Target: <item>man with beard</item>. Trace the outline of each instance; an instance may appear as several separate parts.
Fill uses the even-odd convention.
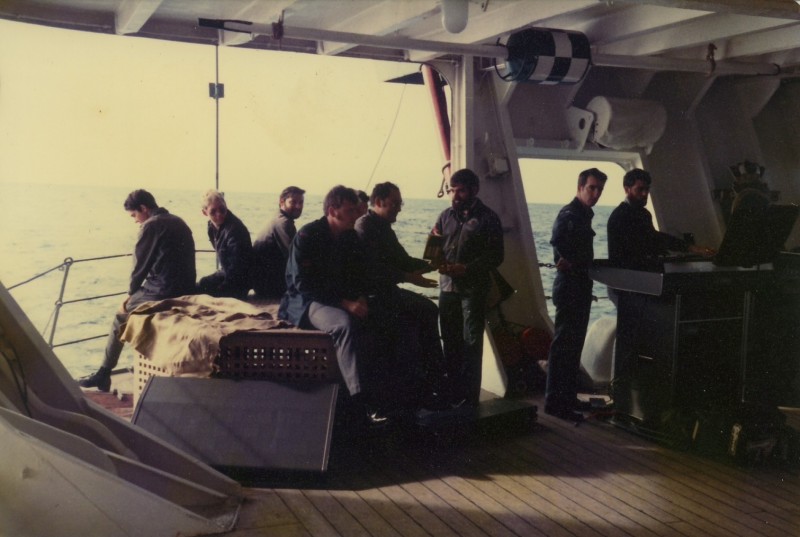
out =
[[[693,245],[681,239],[665,233],[657,231],[654,227],[651,213],[646,208],[652,180],[649,173],[640,169],[634,169],[624,174],[623,183],[626,198],[610,215],[607,226],[609,260],[616,266],[639,270],[658,270],[660,266],[659,257],[671,251],[690,252],[709,256],[715,254],[711,248]]]
[[[296,233],[295,220],[301,216],[304,204],[304,190],[295,186],[289,186],[282,191],[279,197],[279,212],[260,233],[258,237],[253,244],[254,256],[252,280],[253,289],[259,298],[280,298],[286,290],[285,270],[289,254],[289,248]]]
[[[465,400],[467,405],[475,408],[479,402],[487,296],[490,288],[490,273],[502,263],[504,256],[503,233],[499,217],[477,197],[479,190],[479,177],[470,169],[461,169],[451,176],[448,190],[451,201],[451,207],[443,211],[435,223],[432,234],[442,236],[443,262],[439,267],[440,279],[440,322],[446,366],[454,401]]]

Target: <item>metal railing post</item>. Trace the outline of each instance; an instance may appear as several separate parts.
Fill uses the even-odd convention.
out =
[[[64,274],[58,299],[55,303],[55,308],[54,317],[49,337],[48,344],[51,349],[53,348],[53,342],[59,317],[60,310],[63,304],[63,300],[65,292],[67,280],[69,274],[69,270],[74,261],[70,256],[64,259]]]

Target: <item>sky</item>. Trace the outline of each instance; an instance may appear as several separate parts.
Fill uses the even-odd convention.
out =
[[[215,76],[215,47],[78,32],[0,21],[0,184],[11,182],[125,186],[151,189],[164,188],[204,190],[215,186],[215,102],[207,94]],[[220,82],[225,83],[225,97],[220,100],[220,189],[224,191],[276,192],[293,183],[315,194],[322,194],[338,183],[369,191],[376,182],[394,181],[408,198],[433,198],[439,189],[443,162],[429,101],[423,86],[384,83],[389,79],[417,71],[416,65],[220,47]],[[592,163],[549,163],[525,168],[524,181],[536,177],[535,202],[566,203],[574,195],[577,173]],[[600,204],[616,205],[621,198],[621,187],[617,192],[605,195]],[[622,176],[618,167],[605,163],[600,169]],[[539,183],[542,177],[552,178],[546,186]]]

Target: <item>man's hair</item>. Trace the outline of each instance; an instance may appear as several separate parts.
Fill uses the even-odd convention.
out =
[[[289,186],[284,189],[280,194],[279,199],[279,203],[283,202],[288,198],[294,195],[304,195],[306,191],[296,186]]]
[[[223,194],[215,189],[208,189],[203,195],[201,199],[202,204],[200,208],[205,209],[209,206],[216,201],[219,201],[223,207],[228,208]]]
[[[469,187],[479,187],[479,177],[470,169],[465,168],[454,172],[450,178],[450,183],[453,184],[463,185]]]
[[[158,206],[153,195],[144,189],[138,189],[131,192],[124,201],[124,208],[128,211],[139,210],[142,205],[149,209],[157,209]]]
[[[648,172],[641,169],[636,168],[629,171],[624,175],[623,180],[623,186],[628,188],[633,187],[636,181],[640,181],[644,182],[647,186],[651,186],[652,178]]]
[[[341,185],[337,185],[330,190],[325,197],[323,203],[323,211],[324,215],[327,215],[330,208],[338,209],[346,202],[351,202],[354,206],[358,204],[359,200],[355,190],[351,188]]]
[[[356,193],[359,202],[367,203],[368,202],[370,198],[369,197],[365,192],[361,190],[357,190]]]
[[[371,195],[369,199],[370,205],[375,206],[377,200],[383,200],[389,197],[393,191],[399,191],[399,187],[391,182],[384,182],[376,184],[372,191]]]
[[[585,186],[590,176],[595,177],[601,184],[605,184],[607,180],[607,175],[598,169],[596,168],[591,168],[580,172],[578,179],[578,187]]]

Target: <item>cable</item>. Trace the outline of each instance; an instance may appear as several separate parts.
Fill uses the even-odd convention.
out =
[[[391,138],[397,121],[403,100],[407,84],[404,84],[393,121],[383,146],[367,183],[365,186],[365,191],[368,191],[374,177],[376,171]]]

